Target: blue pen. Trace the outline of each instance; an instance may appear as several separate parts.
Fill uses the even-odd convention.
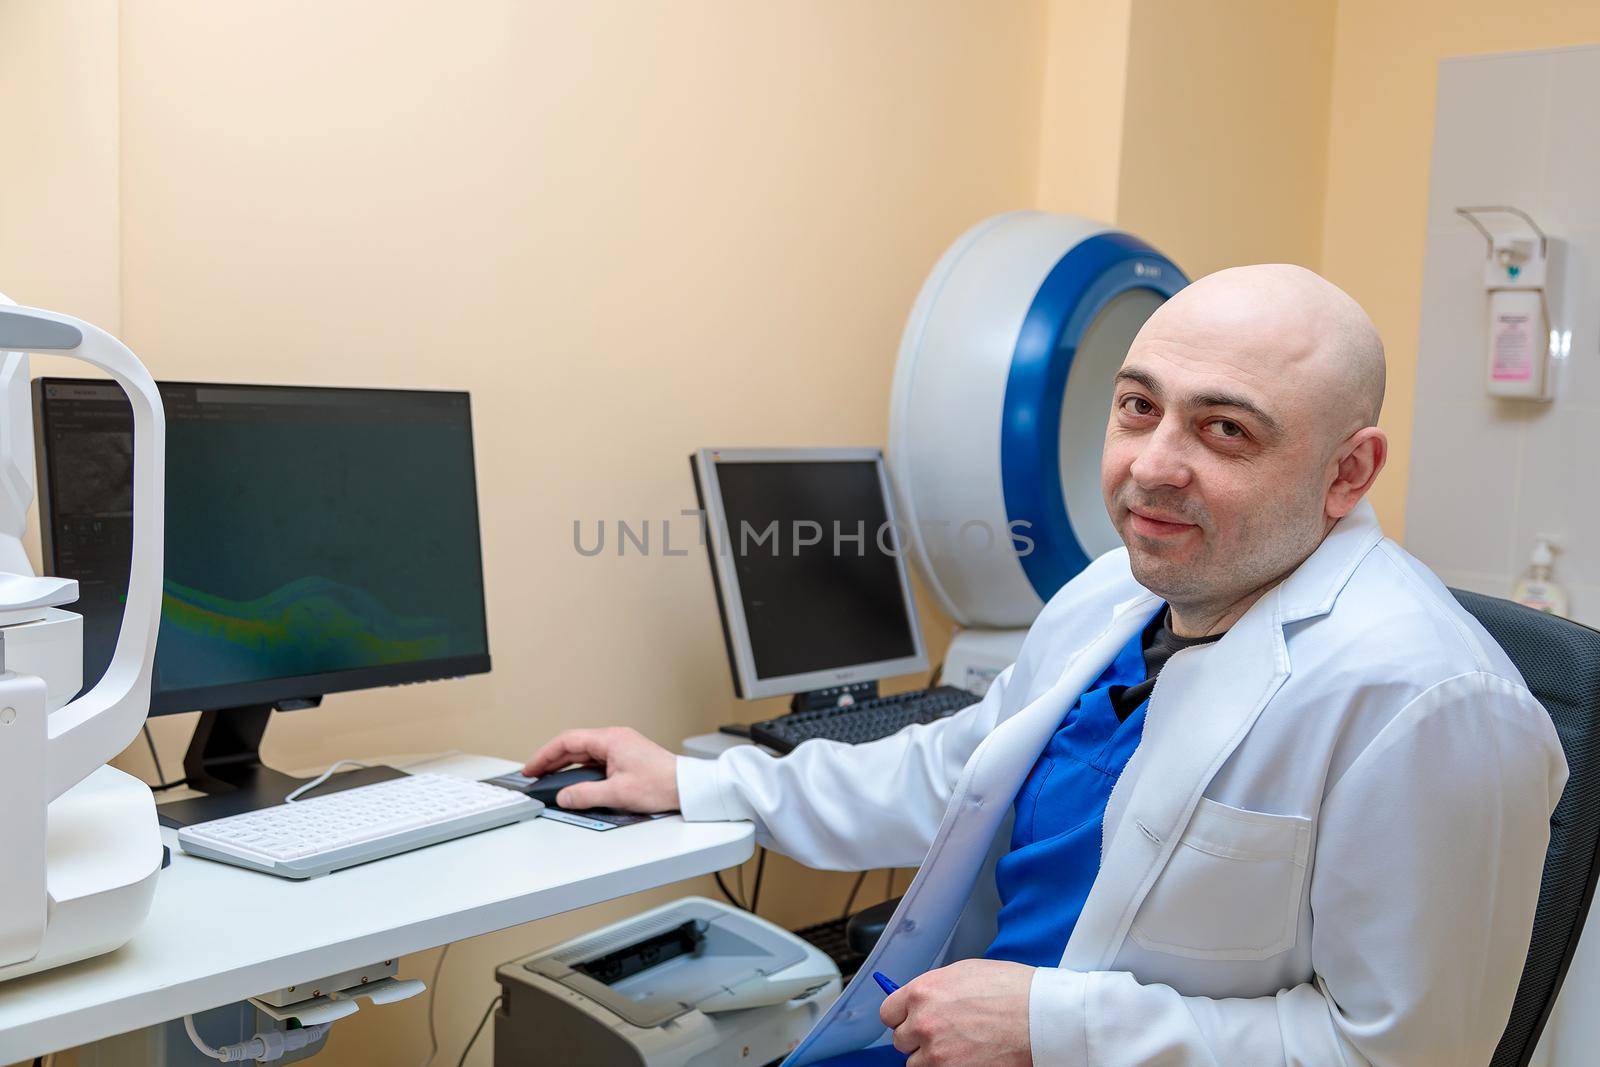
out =
[[[895,982],[886,976],[881,972],[876,971],[871,975],[880,987],[881,987],[885,994],[893,994],[900,986]]]

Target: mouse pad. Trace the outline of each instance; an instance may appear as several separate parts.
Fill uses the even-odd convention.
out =
[[[603,809],[587,809],[581,812],[574,812],[548,805],[539,817],[598,831],[603,831],[664,817],[665,813],[641,814]]]
[[[662,817],[666,813],[650,814],[639,814],[604,808],[585,809],[581,811],[570,811],[548,803],[540,817],[596,831],[605,831]],[[520,792],[527,792],[528,788],[536,779],[529,779],[516,772],[483,780],[487,783]]]

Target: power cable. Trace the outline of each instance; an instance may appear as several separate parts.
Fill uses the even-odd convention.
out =
[[[458,1062],[457,1067],[465,1067],[467,1058],[492,1013],[501,1003],[504,995],[497,995],[489,1004],[467,1044]]]
[[[724,897],[735,907],[745,910],[743,904],[740,900],[736,899],[723,880],[721,872],[714,872],[714,877],[719,889]]]
[[[430,1051],[420,1067],[431,1067],[439,1049],[439,1044],[436,1023],[436,1007],[438,999],[438,986],[445,959],[451,946],[447,944],[442,948],[434,969],[429,987],[429,1000],[427,1014],[427,1024],[430,1043]]]
[[[316,778],[298,787],[285,796],[284,803],[294,803],[304,794],[315,789],[329,780],[340,767],[348,765],[370,770],[370,765],[361,761],[350,759],[344,759],[336,762]]]
[[[852,887],[840,916],[841,920],[847,920],[850,916],[853,904],[867,876],[871,872],[863,870],[858,875]]]
[[[152,735],[147,722],[142,727],[143,736],[146,741],[154,766],[160,788],[169,786],[162,767]]]
[[[758,853],[757,865],[750,904],[748,910],[753,913],[757,913],[765,865],[768,851],[764,848],[759,848]]]

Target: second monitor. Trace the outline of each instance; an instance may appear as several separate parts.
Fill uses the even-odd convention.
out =
[[[692,457],[696,487],[705,517],[712,570],[736,691],[745,698],[792,694],[791,713],[749,726],[750,739],[782,754],[811,739],[863,744],[952,715],[978,701],[973,693],[949,686],[878,696],[878,679],[926,670],[927,661],[903,550],[903,532],[894,511],[882,455],[877,449],[702,449]]]
[[[706,518],[713,573],[737,694],[746,699],[861,687],[885,677],[927,670],[927,659],[880,450],[864,449],[702,449],[692,457],[697,489]]]

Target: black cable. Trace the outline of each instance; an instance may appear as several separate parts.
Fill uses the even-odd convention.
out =
[[[189,783],[187,777],[181,778],[171,782],[166,779],[148,723],[141,728],[148,747],[158,781],[157,785],[149,786],[152,792],[157,793],[185,786]]]
[[[475,1043],[495,1008],[500,1005],[503,999],[503,995],[497,995],[491,1002],[486,1010],[468,1042],[458,1062],[457,1067],[464,1067],[468,1056]]]
[[[766,848],[759,848],[757,865],[749,910],[753,913],[757,912],[767,853]]]
[[[864,870],[859,873],[847,899],[840,917],[842,921],[849,918],[853,904],[869,872]]]
[[[742,863],[735,868],[735,875],[739,898],[741,902],[739,906],[745,910],[749,910],[748,903],[748,895],[746,889],[744,875],[744,870],[745,864]]]
[[[939,675],[943,668],[943,660],[935,666],[930,674],[926,688],[930,689],[934,688]]]
[[[423,1063],[423,1067],[432,1067],[439,1050],[436,1011],[437,1007],[438,989],[443,968],[451,946],[447,943],[442,949],[436,962],[428,988],[427,1024],[430,1043],[430,1051]]]
[[[737,899],[736,899],[723,880],[721,872],[714,872],[714,877],[719,889],[727,900],[734,906],[744,910],[744,905]]]
[[[893,899],[894,893],[895,869],[891,868],[886,870],[885,896],[885,900]]]
[[[159,786],[164,787],[168,785],[148,724],[146,722],[142,727],[142,731],[151,755],[158,780]]]

